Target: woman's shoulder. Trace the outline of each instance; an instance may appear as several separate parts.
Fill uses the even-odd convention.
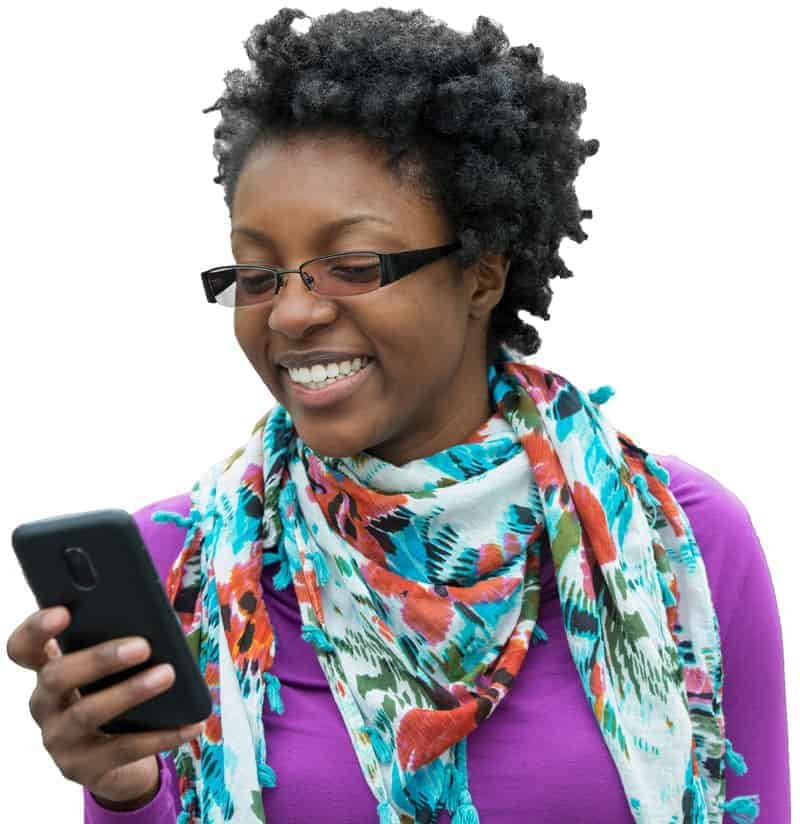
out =
[[[746,506],[734,492],[711,474],[674,455],[660,455],[653,453],[654,459],[669,472],[669,488],[685,512],[695,532],[699,529],[710,539],[715,539],[712,545],[705,546],[704,561],[715,563],[721,561],[726,564],[752,560],[744,554],[754,549],[752,543],[731,542],[732,538],[740,538],[754,531],[752,522]],[[719,552],[725,553],[724,559],[717,556]]]
[[[674,455],[659,455],[654,453],[653,457],[669,472],[669,488],[688,518],[705,566],[713,601],[719,620],[721,634],[724,638],[731,618],[736,613],[738,600],[746,581],[761,583],[761,598],[774,598],[766,557],[746,506],[733,491],[707,472]]]

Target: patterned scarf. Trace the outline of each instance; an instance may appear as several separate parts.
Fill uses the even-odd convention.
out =
[[[727,810],[741,823],[758,816],[758,795],[725,800],[725,763],[741,774],[747,767],[725,737],[722,698],[723,673],[718,628],[704,566],[688,520],[669,489],[666,469],[607,421],[598,408],[614,391],[605,386],[587,395],[561,375],[502,355],[487,369],[494,414],[465,442],[399,467],[364,453],[335,459],[315,453],[300,439],[285,408],[277,405],[258,421],[245,445],[209,469],[192,487],[190,518],[159,511],[152,520],[172,520],[189,527],[184,545],[169,574],[165,588],[212,695],[213,710],[200,737],[162,755],[174,757],[182,805],[177,824],[266,821],[260,788],[276,786],[276,775],[268,764],[262,711],[265,694],[272,711],[283,713],[279,680],[270,673],[277,643],[259,580],[264,566],[275,564],[275,587],[294,586],[301,614],[303,639],[313,645],[377,804],[380,824],[434,822],[445,807],[456,824],[480,822],[467,785],[466,738],[507,696],[531,645],[548,639],[537,623],[542,545],[549,542],[569,648],[589,705],[619,773],[634,821],[679,824],[718,824]]]

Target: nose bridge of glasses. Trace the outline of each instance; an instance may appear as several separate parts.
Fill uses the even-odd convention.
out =
[[[298,268],[298,269],[279,270],[276,281],[276,295],[287,283],[288,279],[288,275],[295,273],[299,275],[303,285],[308,291],[313,291],[314,281],[313,277],[307,272]]]

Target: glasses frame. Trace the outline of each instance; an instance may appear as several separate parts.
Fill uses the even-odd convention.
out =
[[[201,277],[206,297],[209,303],[217,303],[215,291],[219,293],[232,284],[235,279],[234,271],[239,268],[262,270],[276,274],[275,289],[272,297],[277,295],[284,284],[289,273],[298,273],[309,291],[314,292],[313,283],[313,276],[304,271],[304,266],[317,261],[352,254],[373,254],[380,258],[381,281],[378,286],[365,292],[358,292],[343,297],[351,297],[361,294],[368,294],[394,282],[428,264],[443,258],[462,247],[461,241],[457,240],[445,245],[401,252],[377,252],[373,250],[349,250],[313,258],[301,263],[297,269],[282,269],[264,264],[233,264],[215,267],[201,272]],[[258,301],[241,307],[256,306],[267,301]],[[220,287],[220,279],[228,282]],[[324,295],[322,297],[337,297]]]

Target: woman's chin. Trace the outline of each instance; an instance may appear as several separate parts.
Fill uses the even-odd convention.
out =
[[[369,445],[363,439],[331,436],[332,433],[304,432],[302,426],[296,423],[298,434],[304,443],[317,454],[333,458],[351,457],[367,449]]]

